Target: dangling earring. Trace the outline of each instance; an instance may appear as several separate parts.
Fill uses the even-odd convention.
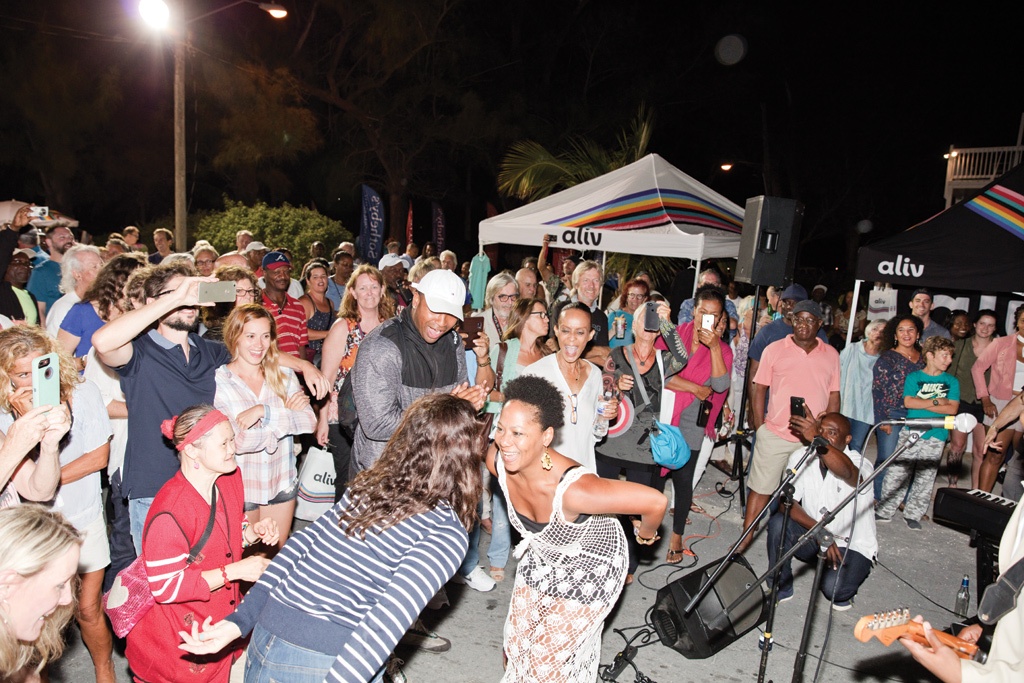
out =
[[[549,471],[553,468],[553,463],[548,450],[545,446],[545,448],[541,460],[541,465],[544,470]]]
[[[199,465],[198,461],[194,460],[193,463],[193,468],[197,470],[200,469],[200,465]]]

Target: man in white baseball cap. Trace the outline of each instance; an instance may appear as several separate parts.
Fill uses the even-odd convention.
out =
[[[384,254],[377,265],[385,280],[386,294],[392,298],[395,303],[396,308],[399,312],[411,304],[412,296],[405,284],[406,273],[408,269],[404,260],[398,254]]]

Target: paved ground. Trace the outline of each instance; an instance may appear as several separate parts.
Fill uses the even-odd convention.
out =
[[[851,611],[832,614],[823,598],[816,603],[810,651],[803,680],[812,682],[821,656],[820,681],[934,681],[898,644],[887,649],[875,640],[865,645],[852,637],[853,625],[863,615],[904,605],[937,624],[947,625],[952,620],[951,609],[961,576],[968,573],[975,587],[975,554],[964,535],[928,522],[921,532],[910,531],[898,515],[891,524],[879,525],[880,560],[863,586]],[[478,593],[458,584],[447,587],[453,606],[439,612],[425,612],[424,620],[453,643],[448,654],[405,653],[408,679],[416,683],[449,681],[471,683],[493,683],[502,677],[501,654],[502,627],[510,599],[513,572],[510,564],[507,580],[490,593]],[[739,535],[741,518],[737,498],[722,498],[714,488],[727,478],[710,466],[696,493],[695,501],[706,509],[708,516],[696,515],[690,530],[707,538],[691,537],[690,545],[699,557],[684,561],[685,567],[659,564],[664,558],[668,540],[663,540],[641,568],[636,584],[626,588],[621,601],[606,624],[601,662],[609,664],[625,642],[613,629],[621,629],[631,637],[643,625],[660,587],[723,555]],[[649,678],[660,683],[695,681],[743,682],[756,680],[761,656],[757,629],[706,660],[690,660],[657,642],[641,648],[634,663]],[[796,598],[779,606],[774,630],[775,646],[769,657],[765,680],[790,681],[807,606],[812,567],[804,574],[797,573]],[[52,681],[78,682],[93,680],[91,663],[76,630],[70,632],[71,645],[63,660],[53,667]],[[768,569],[763,532],[747,555],[756,572]],[[120,658],[118,681],[129,681],[126,662]],[[634,681],[634,672],[628,667],[617,680]]]

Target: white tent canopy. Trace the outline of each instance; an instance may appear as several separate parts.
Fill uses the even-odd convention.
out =
[[[684,258],[699,261],[709,258],[734,258],[738,255],[744,210],[674,167],[655,153],[636,162],[506,213],[481,221],[479,232],[480,247],[494,243],[539,246],[545,233],[556,237],[550,244],[555,247]]]

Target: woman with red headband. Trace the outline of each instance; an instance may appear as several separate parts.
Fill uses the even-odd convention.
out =
[[[234,432],[226,416],[208,404],[186,409],[179,417],[164,421],[161,431],[178,449],[181,464],[179,472],[159,490],[148,513],[143,534],[142,552],[155,604],[128,634],[126,656],[136,680],[151,683],[175,683],[186,680],[199,683],[228,681],[231,664],[241,651],[241,643],[212,656],[193,656],[178,650],[178,632],[209,617],[219,620],[231,613],[240,601],[239,581],[256,582],[270,561],[260,556],[242,557],[242,548],[258,541],[274,546],[279,538],[275,521],[266,518],[250,526],[243,513],[243,483],[235,459]]]

